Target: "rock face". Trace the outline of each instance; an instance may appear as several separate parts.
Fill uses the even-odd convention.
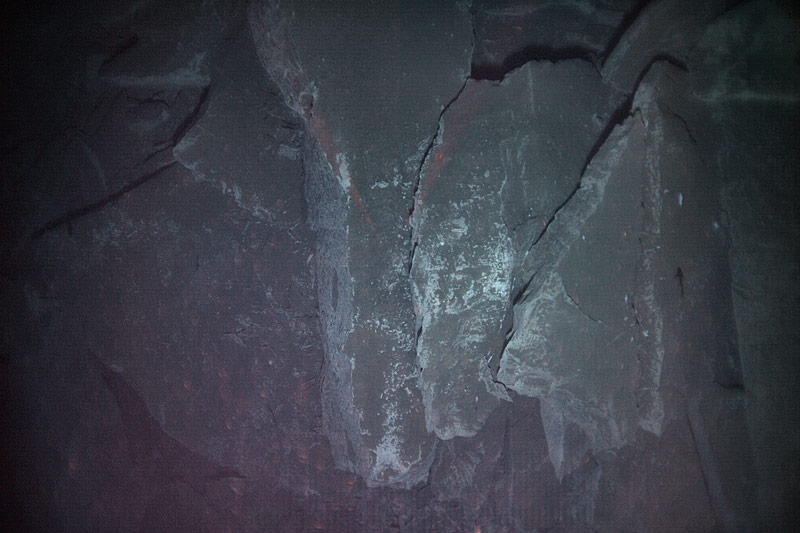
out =
[[[326,360],[323,396],[325,427],[338,465],[362,475],[369,484],[408,487],[427,478],[436,441],[476,435],[498,406],[516,394],[539,398],[551,464],[559,481],[581,466],[587,456],[624,447],[642,430],[660,437],[669,418],[663,387],[665,362],[680,357],[674,315],[699,317],[715,311],[724,320],[707,326],[714,342],[694,344],[719,380],[737,387],[741,377],[727,277],[726,238],[717,209],[685,216],[696,205],[719,206],[713,178],[694,192],[693,177],[707,172],[704,159],[681,148],[696,142],[692,128],[702,114],[683,99],[690,86],[686,63],[709,22],[725,10],[727,2],[712,2],[696,8],[683,1],[648,5],[616,38],[608,28],[620,24],[619,14],[597,9],[592,16],[609,24],[576,39],[574,28],[546,43],[513,39],[517,52],[499,59],[489,36],[503,33],[495,19],[518,21],[518,31],[563,18],[563,5],[545,17],[533,8],[466,7],[457,2],[434,10],[401,2],[382,4],[380,10],[353,5],[321,8],[302,2],[264,2],[251,6],[250,23],[261,60],[309,131],[304,154],[309,220],[318,237],[316,262]],[[470,40],[474,21],[483,40],[477,49]],[[716,281],[696,286],[698,272]],[[677,235],[695,234],[688,242]]]
[[[633,273],[636,267],[636,232],[642,220],[630,219],[621,243],[600,234],[594,249],[570,251],[584,224],[602,202],[608,174],[623,155],[624,147],[612,146],[602,169],[594,169],[581,183],[581,175],[625,95],[605,82],[590,60],[531,61],[498,82],[468,78],[470,25],[467,11],[456,4],[445,10],[415,11],[399,5],[379,13],[348,8],[322,10],[292,3],[265,3],[250,12],[251,23],[263,63],[312,134],[307,143],[305,161],[310,222],[318,235],[318,288],[327,359],[324,395],[326,430],[340,466],[358,472],[372,483],[410,486],[426,477],[435,438],[473,437],[510,390],[542,399],[551,458],[560,477],[571,468],[564,466],[564,435],[571,423],[581,428],[587,444],[569,452],[579,459],[589,446],[597,450],[622,446],[634,421],[632,403],[640,336],[635,330]],[[622,269],[629,281],[610,293],[578,294],[615,269]],[[639,201],[619,191],[614,207],[594,221],[600,233],[617,210]],[[580,264],[593,254],[601,255],[592,276],[582,277]],[[639,182],[635,171],[628,171],[629,182],[614,187],[623,192]],[[619,357],[603,358],[604,348],[614,342]],[[644,133],[638,131],[634,153],[641,153]],[[658,433],[660,412],[648,424]],[[628,139],[619,132],[612,139],[627,146]],[[657,384],[649,389],[658,410]],[[574,380],[582,372],[593,378]]]
[[[0,208],[0,376],[0,462],[8,480],[0,485],[0,530],[212,530],[526,531],[799,530],[800,412],[800,337],[800,238],[798,14],[789,2],[656,0],[455,0],[450,2],[261,0],[218,2],[168,1],[9,6],[4,38]]]
[[[437,142],[423,169],[414,212],[414,254],[411,275],[418,314],[422,317],[418,351],[422,373],[419,381],[425,403],[428,429],[444,439],[475,434],[500,399],[510,400],[506,388],[533,395],[508,381],[505,354],[517,345],[512,342],[503,353],[506,337],[519,329],[517,317],[512,320],[512,302],[524,281],[521,275],[532,244],[542,235],[553,215],[575,192],[584,163],[604,125],[596,116],[609,116],[610,93],[591,64],[580,59],[559,63],[531,62],[512,73],[500,84],[484,80],[471,80],[443,117]],[[498,363],[503,374],[497,379]]]
[[[443,109],[460,90],[469,72],[471,27],[467,10],[455,4],[435,9],[406,2],[381,3],[369,8],[358,2],[321,8],[306,2],[266,3],[251,10],[250,19],[263,64],[276,80],[289,103],[304,118],[310,133],[305,160],[310,223],[318,236],[317,254],[319,302],[326,349],[324,397],[325,428],[339,465],[363,475],[371,484],[411,486],[428,474],[435,438],[425,430],[425,416],[417,383],[419,371],[415,346],[418,327],[408,277],[411,259],[409,218],[421,165]]]

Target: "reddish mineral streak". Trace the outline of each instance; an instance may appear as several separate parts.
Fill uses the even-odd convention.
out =
[[[479,83],[471,90],[464,91],[459,98],[465,100],[465,107],[459,112],[455,112],[453,118],[449,119],[450,129],[443,134],[442,141],[435,154],[432,162],[425,172],[420,185],[420,190],[415,200],[414,213],[420,207],[438,178],[446,162],[451,158],[451,154],[458,145],[462,135],[469,125],[486,93],[487,83]]]
[[[323,119],[317,113],[311,117],[310,126],[312,131],[319,142],[329,163],[337,175],[342,179],[340,164],[336,156],[339,153],[332,135]],[[347,181],[347,192],[359,208],[372,232],[380,244],[381,240],[379,238],[373,222],[367,210],[362,197],[348,176]]]

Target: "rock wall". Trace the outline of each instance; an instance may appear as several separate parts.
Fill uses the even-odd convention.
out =
[[[743,422],[746,411],[740,392],[745,388],[737,326],[743,326],[732,293],[731,261],[743,262],[730,212],[738,209],[729,169],[710,160],[720,98],[796,105],[795,96],[733,90],[710,71],[711,41],[740,46],[717,35],[733,31],[728,20],[757,18],[722,1],[699,4],[675,0],[640,4],[625,20],[599,7],[591,15],[605,22],[593,30],[572,19],[570,32],[552,35],[546,44],[532,34],[535,7],[453,3],[436,9],[391,2],[377,11],[345,7],[311,9],[301,2],[264,2],[251,9],[250,22],[263,64],[281,87],[288,103],[304,118],[309,134],[306,173],[310,219],[318,234],[318,286],[327,349],[326,430],[340,465],[364,476],[370,484],[410,486],[425,479],[436,441],[476,436],[498,406],[520,395],[538,398],[551,461],[559,481],[589,460],[634,444],[643,431],[659,438],[676,417],[687,416],[706,481],[725,478],[711,503],[725,527],[747,527],[758,513],[746,503],[754,488],[750,438],[733,428],[722,438],[743,458],[736,468],[720,473],[715,463],[720,452],[706,437],[702,409]],[[489,37],[503,35],[502,19],[510,36],[503,46]]]

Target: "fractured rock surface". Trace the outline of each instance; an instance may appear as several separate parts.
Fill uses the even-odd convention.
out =
[[[306,174],[311,226],[318,232],[317,259],[321,317],[327,357],[324,394],[326,429],[339,464],[364,476],[371,483],[410,486],[427,476],[435,440],[425,429],[423,410],[416,382],[419,371],[415,348],[416,322],[409,283],[409,217],[419,167],[442,109],[462,86],[470,68],[470,24],[467,10],[455,4],[441,10],[398,1],[368,8],[359,3],[320,9],[305,2],[267,3],[251,9],[251,22],[261,58],[289,102],[304,119],[313,136],[306,148]]]
[[[609,92],[589,62],[574,60],[556,64],[545,62],[529,63],[508,76],[501,84],[472,79],[442,118],[440,136],[422,171],[414,215],[414,262],[411,273],[418,313],[423,318],[417,347],[422,373],[420,379],[429,427],[441,438],[474,435],[498,402],[493,397],[508,399],[503,380],[494,381],[511,319],[511,302],[521,283],[519,275],[532,242],[540,238],[550,219],[575,191],[583,164],[604,125],[597,116],[609,116]]]
[[[291,2],[265,2],[251,11],[251,23],[263,63],[312,134],[305,151],[310,222],[318,233],[318,278],[327,358],[326,429],[339,464],[364,476],[370,483],[410,485],[426,478],[434,440],[476,436],[496,408],[514,393],[539,398],[551,463],[559,480],[580,466],[586,456],[627,446],[640,429],[660,437],[670,416],[663,390],[665,362],[680,356],[671,315],[700,316],[716,309],[723,321],[706,327],[714,343],[697,346],[724,383],[739,383],[741,370],[733,339],[733,317],[726,271],[724,230],[713,207],[720,204],[710,177],[704,188],[692,193],[693,177],[708,172],[703,157],[682,154],[683,147],[696,142],[691,123],[699,110],[683,103],[688,90],[687,63],[707,24],[726,9],[726,1],[693,7],[682,1],[647,4],[615,37],[601,24],[583,35],[545,43],[511,38],[504,46],[513,52],[499,58],[489,35],[500,35],[495,19],[502,16],[517,32],[545,21],[560,10],[475,5],[470,12],[484,42],[472,51],[472,71],[465,70],[469,17],[460,3],[435,12],[423,10],[412,41],[387,41],[387,20],[397,28],[415,18],[399,6],[387,8],[388,18],[353,9],[311,10]],[[608,25],[620,24],[620,14],[602,9],[591,13]],[[415,83],[420,62],[433,70],[422,87]],[[716,282],[697,287],[691,280],[700,272]],[[679,243],[675,236],[696,231],[705,237]],[[691,211],[698,202],[710,209],[702,216]]]
[[[3,530],[372,530],[376,531],[797,530],[798,412],[798,185],[798,14],[787,1],[606,0],[401,2],[209,1],[10,5],[2,88],[0,291],[3,297],[0,402],[2,484],[0,526]]]

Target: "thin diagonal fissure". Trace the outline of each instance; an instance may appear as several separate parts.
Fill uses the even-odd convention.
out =
[[[686,65],[672,56],[662,54],[654,57],[641,71],[631,92],[627,94],[613,112],[607,124],[588,153],[580,173],[580,178],[574,189],[567,196],[555,209],[544,225],[543,229],[533,241],[525,253],[523,264],[527,262],[531,254],[548,231],[558,215],[570,202],[581,188],[581,185],[591,163],[595,158],[602,147],[608,140],[617,126],[622,125],[627,119],[633,115],[633,108],[634,98],[643,80],[654,64],[663,61],[681,70],[686,70]],[[512,304],[518,304],[530,288],[532,279],[537,275],[537,269],[512,297]]]
[[[97,201],[81,207],[71,210],[60,216],[44,224],[43,226],[31,233],[30,238],[34,240],[39,238],[46,233],[73,222],[87,215],[103,209],[107,205],[118,200],[128,193],[162,174],[168,170],[180,164],[176,161],[171,162],[161,166],[153,171],[133,180],[115,192]]]

